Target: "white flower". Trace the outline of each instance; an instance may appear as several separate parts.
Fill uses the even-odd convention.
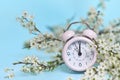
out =
[[[27,18],[28,16],[28,12],[26,11],[24,11],[22,15],[23,17]]]
[[[72,77],[68,77],[67,80],[73,80]]]
[[[36,39],[32,39],[31,41],[30,39],[30,44],[31,48],[36,47],[37,43],[36,44]]]
[[[13,73],[8,74],[5,78],[10,78],[8,79],[13,78],[15,77],[15,74]]]
[[[93,77],[94,76],[96,72],[94,67],[92,68],[90,68],[86,70],[85,75],[86,76],[89,78]]]
[[[21,70],[24,72],[30,72],[30,68],[26,66],[23,66]]]

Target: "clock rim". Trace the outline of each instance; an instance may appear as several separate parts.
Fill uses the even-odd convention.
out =
[[[85,37],[81,36],[82,37],[75,37],[68,41],[64,46],[62,52],[62,57],[66,65],[71,69],[75,71],[84,71],[89,68],[93,66],[96,61],[97,55],[96,45],[95,47],[94,45],[94,49],[93,49],[95,53],[94,54],[94,58],[92,62],[90,62],[92,63],[88,65],[88,67],[80,69],[75,68],[68,64],[67,59],[66,61],[65,54],[67,49],[70,44],[74,42],[79,40],[83,40],[91,44],[95,45],[91,40]]]

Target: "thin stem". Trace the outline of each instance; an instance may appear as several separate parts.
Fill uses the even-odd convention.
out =
[[[32,32],[33,35],[39,35],[37,34]]]
[[[120,25],[120,21],[119,23],[117,23],[111,27],[116,27]]]
[[[34,25],[34,29],[39,33],[42,35],[43,35],[41,31],[35,26],[37,25]],[[26,22],[30,22],[29,21],[27,18],[23,17],[23,18]],[[32,34],[37,35],[36,33],[32,33]]]
[[[42,40],[36,43],[40,43],[44,41],[45,40],[50,39],[54,41],[56,40],[61,42],[63,40],[61,40],[57,38],[48,38],[44,36],[45,38]]]
[[[96,17],[95,16],[97,22],[98,19],[99,14],[100,16],[100,11],[98,11]],[[96,26],[94,24],[93,30]]]
[[[34,25],[35,30],[43,35],[41,31]]]
[[[98,44],[98,43],[93,37],[93,40],[96,46],[97,52],[99,47]]]
[[[24,64],[29,65],[27,64],[33,65],[33,63],[23,62],[19,62],[21,61],[13,63],[13,65],[22,64]]]

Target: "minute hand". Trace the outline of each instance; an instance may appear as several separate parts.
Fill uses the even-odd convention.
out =
[[[81,42],[79,42],[79,50],[78,54],[80,57],[82,53],[81,52]]]

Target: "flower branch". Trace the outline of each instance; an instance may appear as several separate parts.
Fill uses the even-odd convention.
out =
[[[26,12],[27,11],[24,11],[21,17],[17,17],[17,21],[20,22],[20,23],[23,27],[28,29],[30,33],[35,34],[33,35],[37,35],[37,33],[43,34],[41,32],[36,26],[35,22],[33,21],[34,17]]]
[[[34,56],[29,56],[23,59],[23,61],[21,61],[13,63],[13,65],[23,64],[22,71],[25,72],[38,73],[42,71],[50,71],[54,69],[58,66],[63,64],[65,62],[62,61],[61,54],[60,56],[59,54],[55,56],[55,60],[50,61],[46,62],[40,62],[38,58]]]

